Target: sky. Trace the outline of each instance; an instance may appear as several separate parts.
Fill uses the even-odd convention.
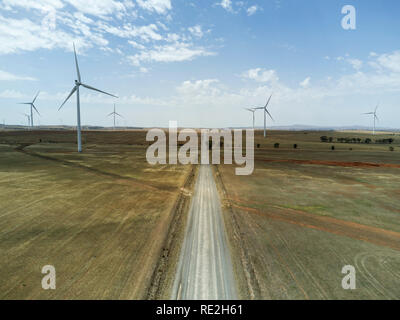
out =
[[[378,103],[379,127],[400,128],[400,2],[396,0],[347,1],[295,0],[6,0],[0,0],[0,121],[9,124],[26,124],[29,107],[17,102],[29,102],[41,90],[35,105],[42,116],[34,115],[35,125],[76,125],[76,97],[72,97],[59,112],[58,108],[73,88],[76,75],[73,52],[73,42],[76,46],[82,81],[86,84],[117,95],[118,100],[81,87],[81,118],[84,125],[112,126],[112,117],[107,117],[115,102],[117,111],[124,117],[116,120],[118,126],[167,127],[170,120],[176,120],[181,127],[233,127],[252,126],[252,114],[243,108],[263,106],[270,94],[273,94],[269,109],[275,121],[268,120],[268,125],[283,126],[296,124],[322,126],[371,126],[373,117],[361,114],[372,111]],[[342,28],[342,7],[351,4],[356,10],[356,30]],[[263,126],[262,110],[256,113],[256,126]]]

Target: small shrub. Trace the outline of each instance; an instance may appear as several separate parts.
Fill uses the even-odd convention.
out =
[[[279,143],[275,143],[274,146],[274,148],[279,148],[280,146],[280,144]]]
[[[335,150],[335,146],[331,146],[331,149],[332,151]]]
[[[257,144],[257,148],[260,148],[260,144]]]
[[[295,149],[297,149],[298,145],[296,144],[294,144],[293,147]]]
[[[394,147],[390,147],[389,149],[392,153],[394,151]]]

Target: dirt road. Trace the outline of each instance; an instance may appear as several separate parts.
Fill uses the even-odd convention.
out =
[[[207,165],[201,165],[189,213],[189,219],[176,276],[171,297],[173,299],[192,300],[203,300],[208,299],[213,300],[236,299],[236,293],[230,255],[225,233],[225,229],[222,216],[221,205],[215,182],[213,176],[211,166]]]

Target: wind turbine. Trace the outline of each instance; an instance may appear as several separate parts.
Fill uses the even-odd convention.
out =
[[[116,116],[118,116],[122,118],[123,118],[123,116],[117,113],[116,110],[115,103],[114,106],[114,111],[107,116],[109,116],[113,115],[114,125],[114,129],[115,131],[116,123]]]
[[[81,82],[81,77],[79,69],[77,57],[75,47],[73,44],[75,61],[77,76],[78,80],[75,80],[75,85],[72,90],[68,96],[59,108],[58,110],[60,110],[72,95],[76,92],[77,100],[77,134],[78,152],[82,152],[81,133],[81,129],[80,108],[80,104],[79,87],[82,86],[88,89],[96,91],[113,97],[118,98],[118,97],[109,93],[100,90],[85,84]]]
[[[272,97],[272,93],[270,97],[267,101],[266,105],[264,107],[254,108],[257,110],[264,110],[264,139],[266,136],[266,129],[267,113],[269,117],[274,121],[274,120],[268,110],[267,107],[268,106],[270,101]]]
[[[375,135],[376,127],[376,123],[377,119],[379,122],[379,118],[377,116],[377,110],[379,106],[379,103],[376,107],[374,112],[363,113],[365,114],[363,115],[372,115],[374,116],[374,120],[373,135]]]
[[[21,104],[30,105],[30,124],[32,128],[33,126],[33,109],[35,109],[35,110],[40,117],[40,114],[36,108],[34,104],[40,92],[40,90],[36,95],[32,102],[18,103]]]
[[[27,118],[28,122],[28,128],[30,124],[30,115],[29,114],[25,114],[24,112],[23,116],[24,114]]]
[[[257,109],[255,108],[243,108],[246,110],[250,112],[252,112],[253,116],[253,131],[255,128],[255,113]]]

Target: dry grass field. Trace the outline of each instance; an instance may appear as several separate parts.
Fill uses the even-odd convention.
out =
[[[129,299],[168,298],[185,225],[187,203],[179,202],[182,196],[190,199],[191,190],[188,178],[195,179],[192,166],[148,165],[145,158],[146,148],[145,131],[85,131],[83,137],[85,153],[77,154],[75,131],[3,131],[0,136],[0,299]],[[256,137],[255,170],[251,176],[235,176],[233,165],[219,165],[215,167],[216,179],[224,206],[224,215],[239,290],[240,298],[267,299],[400,299],[400,134],[380,134],[373,138],[366,132],[270,132],[266,140],[258,130]],[[55,266],[57,274],[57,290],[41,289],[41,267],[49,264]],[[343,290],[341,286],[343,265],[353,265],[356,269],[357,290]],[[338,143],[336,138],[383,139],[394,138],[393,144]],[[153,288],[154,274],[162,284],[162,289]],[[332,142],[320,142],[323,135],[334,138]]]
[[[0,133],[0,299],[141,299],[147,297],[153,272],[157,264],[173,213],[172,209],[191,166],[149,166],[145,158],[145,132],[85,132],[84,154],[76,153],[75,133],[71,131],[57,132],[20,132]],[[48,264],[56,266],[57,290],[46,290],[41,289],[41,268]]]
[[[347,137],[360,137],[364,139],[372,135],[350,132],[343,133],[331,132],[271,132],[265,141],[258,131],[256,143],[261,144],[255,153],[255,170],[252,176],[235,176],[233,166],[219,165],[216,170],[224,200],[225,210],[225,220],[227,224],[242,298],[271,299],[400,299],[400,136],[387,135],[395,139],[392,152],[387,145],[370,144],[320,143],[320,136]],[[344,265],[353,265],[356,269],[356,290],[343,290],[341,285],[342,277],[341,270]],[[274,143],[280,143],[279,148],[274,148]],[[297,143],[297,150],[292,146]],[[336,150],[331,150],[333,144]]]

